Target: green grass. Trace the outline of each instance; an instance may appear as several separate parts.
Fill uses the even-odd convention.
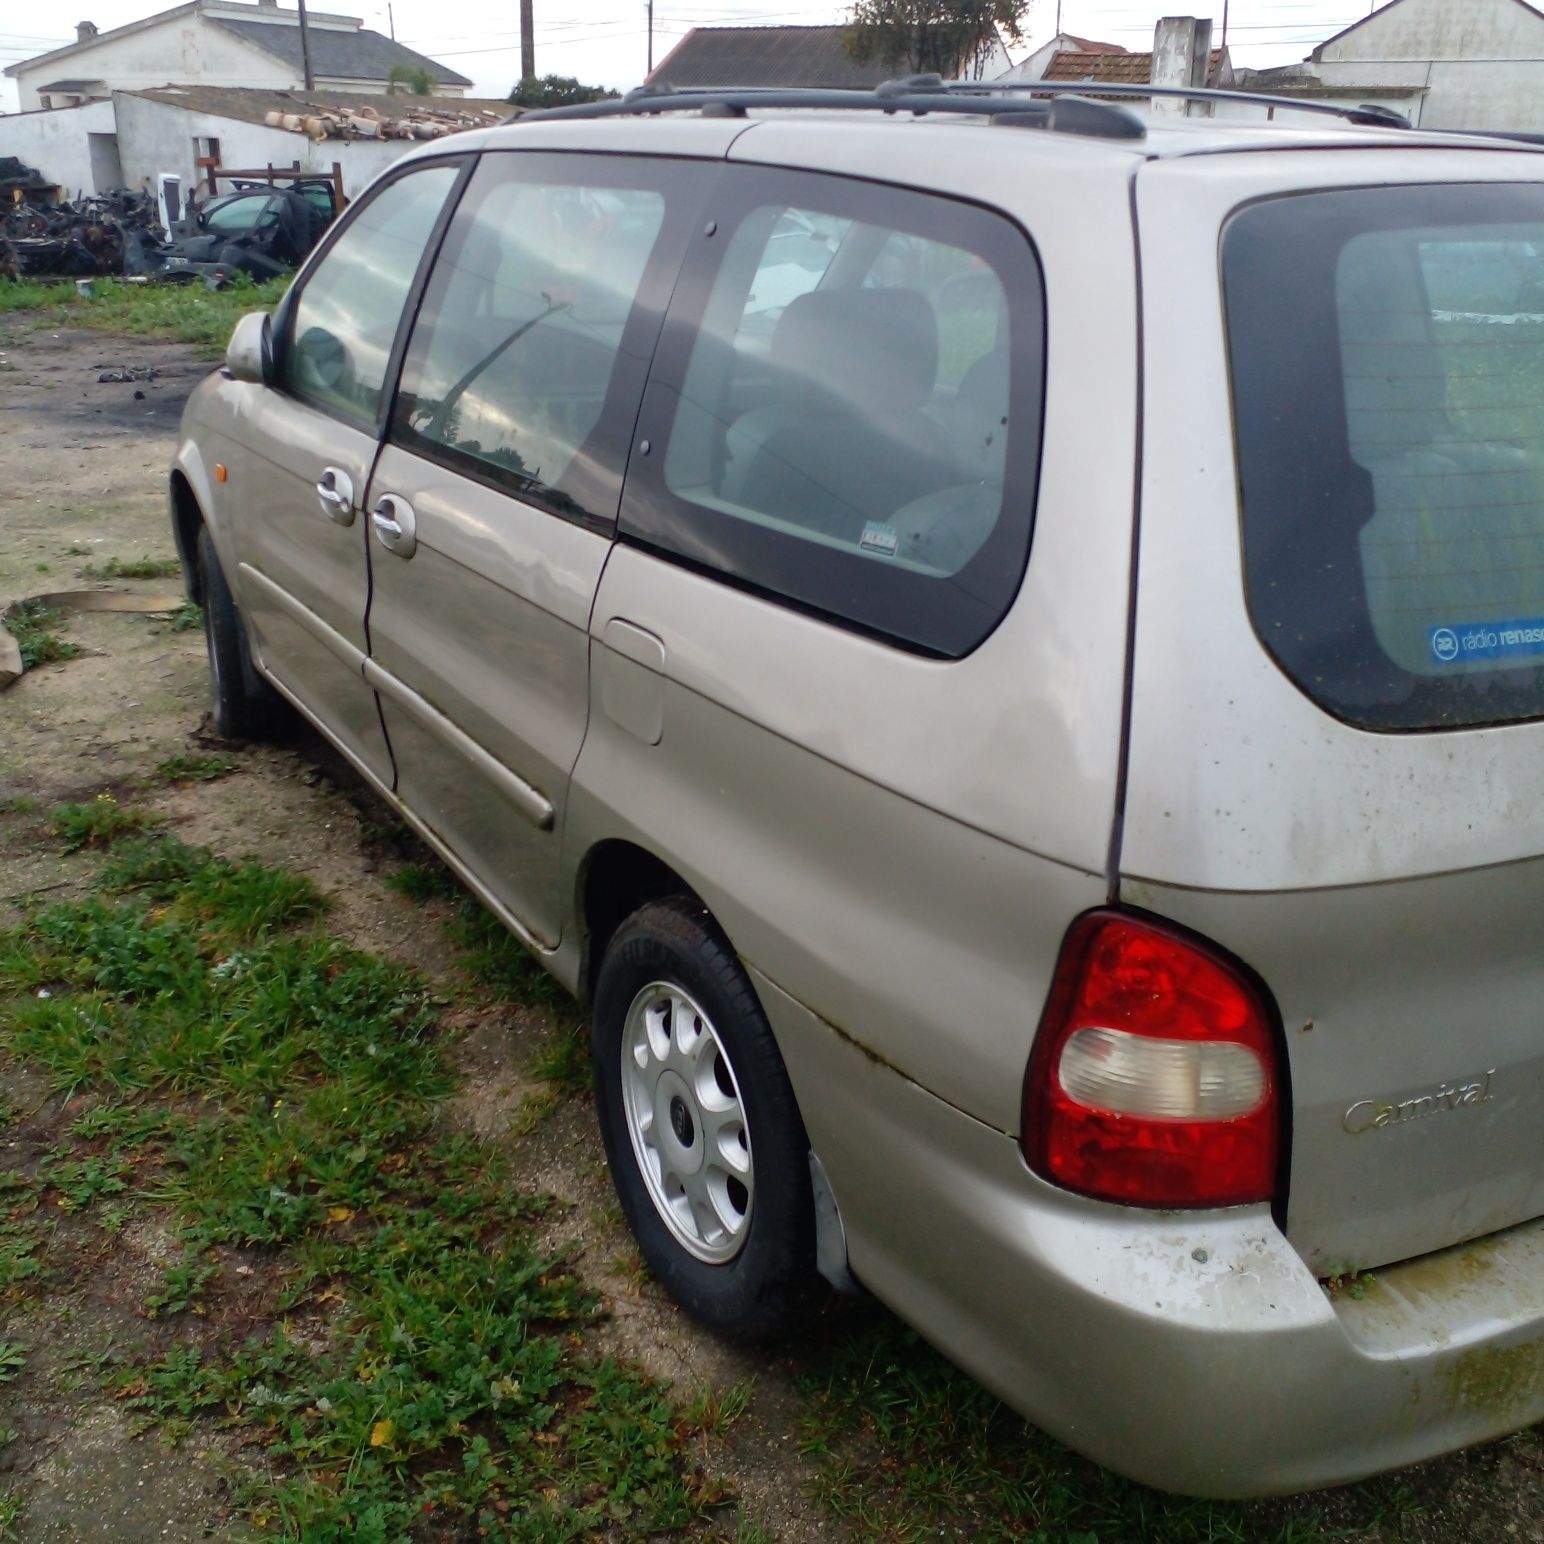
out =
[[[33,600],[26,600],[13,605],[4,616],[5,624],[18,646],[24,671],[74,658],[83,652],[79,646],[59,636],[54,630],[64,624],[63,613]]]
[[[288,287],[288,276],[257,284],[238,274],[227,288],[210,293],[200,284],[132,284],[116,279],[97,279],[93,298],[81,299],[71,285],[46,285],[33,282],[0,279],[0,312],[32,311],[47,325],[74,325],[129,335],[153,337],[197,345],[212,353],[223,349],[237,320],[252,309],[272,309]]]
[[[28,280],[0,278],[0,313],[25,310],[35,310],[56,304],[65,296],[67,289],[64,285],[46,284]]]
[[[877,1307],[862,1315],[856,1327],[835,1335],[819,1371],[802,1376],[801,1450],[818,1464],[813,1500],[857,1537],[899,1541],[967,1539],[987,1544],[1034,1541],[1038,1544],[1100,1544],[1137,1539],[1150,1544],[1306,1544],[1310,1541],[1419,1538],[1423,1508],[1397,1475],[1338,1492],[1248,1503],[1210,1502],[1163,1495],[1123,1479],[1074,1454],[1023,1420]],[[1162,1395],[1153,1391],[1155,1413]]]
[[[175,785],[218,780],[237,770],[239,763],[232,757],[216,753],[208,754],[180,753],[161,761],[155,770],[154,781]]]
[[[421,862],[411,861],[404,864],[387,877],[386,886],[395,892],[420,903],[433,899],[454,899],[462,894],[460,886],[448,868],[436,862]]]
[[[564,990],[486,907],[470,896],[464,896],[460,907],[445,921],[446,936],[458,951],[458,964],[478,987],[510,1001],[551,1011],[568,1011],[573,1005]]]
[[[180,575],[181,563],[175,559],[154,559],[147,556],[132,560],[123,560],[113,556],[100,566],[88,564],[81,571],[83,576],[95,578],[160,579]]]
[[[550,1030],[531,1058],[530,1072],[550,1085],[556,1098],[538,1101],[526,1111],[522,1124],[529,1129],[564,1096],[586,1094],[592,1081],[589,1033],[571,996],[477,899],[463,894],[460,904],[444,922],[445,935],[457,949],[456,964],[473,989],[540,1012],[549,1020]]]
[[[157,822],[157,817],[141,808],[121,805],[111,794],[105,792],[88,802],[55,805],[48,818],[48,828],[60,841],[67,852],[85,847],[103,847],[127,835],[143,832]]]
[[[32,911],[0,940],[0,1049],[42,1071],[54,1089],[85,1101],[57,1150],[0,1196],[17,1215],[41,1202],[108,1232],[120,1202],[148,1208],[181,1240],[181,1253],[139,1305],[171,1335],[129,1360],[105,1359],[99,1371],[126,1408],[172,1443],[199,1426],[230,1431],[249,1456],[236,1490],[241,1511],[276,1535],[307,1541],[503,1537],[551,1541],[667,1534],[693,1528],[726,1494],[699,1462],[704,1433],[728,1426],[745,1404],[740,1391],[683,1412],[646,1376],[584,1346],[596,1305],[582,1284],[538,1247],[534,1225],[550,1204],[525,1190],[497,1151],[445,1131],[436,1108],[455,1083],[439,1028],[439,1005],[413,971],[343,945],[321,927],[327,902],[304,878],[258,864],[229,862],[156,833],[123,838],[104,856],[93,895]],[[255,1261],[236,1313],[216,1312],[235,1290],[234,1259]]]

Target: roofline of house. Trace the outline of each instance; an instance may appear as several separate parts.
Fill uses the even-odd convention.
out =
[[[681,37],[677,41],[648,74],[645,79],[645,83],[651,83],[660,72],[664,70],[670,62],[699,30],[705,30],[694,26]]]
[[[277,59],[288,67],[292,62],[277,50],[267,48],[262,42],[228,26],[221,26],[224,33],[258,52],[271,61]],[[442,83],[469,87],[473,84],[472,80],[443,65],[437,60],[400,45],[396,45],[426,64],[446,73],[440,77]],[[372,76],[356,75],[345,76],[327,75],[327,79],[340,79],[390,81],[391,77],[389,67],[385,74]],[[209,19],[218,25],[233,18],[213,16]],[[355,36],[365,31],[381,37],[372,29],[354,28]]]
[[[1374,11],[1316,45],[1307,58],[1316,62],[1322,62],[1322,51],[1402,3],[1402,0],[1389,0]],[[1513,0],[1539,19],[1544,20],[1544,12],[1528,0]]]
[[[188,0],[184,3],[83,39],[79,38],[56,49],[15,63],[6,67],[3,74],[16,79],[22,71],[28,71],[50,60],[59,59],[99,43],[132,35],[171,17],[191,14],[203,9],[202,0]],[[362,18],[345,16],[340,13],[310,16],[313,21],[330,21],[343,20],[355,22],[357,27],[362,25]],[[254,13],[258,7],[252,6]]]
[[[645,83],[651,83],[698,32],[801,31],[847,31],[848,23],[837,22],[821,24],[789,24],[761,23],[750,25],[718,25],[694,26],[679,39],[647,75]],[[1013,61],[1003,41],[1000,28],[994,24],[993,31],[996,46],[1012,67]]]
[[[52,51],[20,61],[5,68],[4,75],[15,78],[24,70],[29,70],[48,61],[62,58],[100,42],[132,35],[169,16],[190,14],[198,10],[198,0],[189,0],[184,4],[122,25],[105,32],[93,34],[90,38],[76,40]]]

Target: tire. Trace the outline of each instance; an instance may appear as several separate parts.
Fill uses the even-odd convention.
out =
[[[196,549],[206,644],[210,670],[213,724],[219,735],[230,740],[266,740],[275,738],[285,729],[290,717],[287,704],[257,673],[251,661],[244,625],[227,583],[207,527],[200,527]]]
[[[594,1004],[593,1064],[599,1121],[618,1197],[650,1270],[668,1293],[692,1316],[724,1336],[753,1342],[784,1334],[805,1319],[822,1294],[817,1274],[808,1141],[789,1079],[768,1023],[735,953],[700,905],[681,898],[647,904],[623,923],[604,951]]]

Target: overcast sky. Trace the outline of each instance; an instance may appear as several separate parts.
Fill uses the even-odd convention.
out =
[[[519,76],[519,0],[392,0],[390,17],[385,0],[308,0],[313,10],[364,15],[366,25],[395,37],[472,78],[477,95],[505,97]],[[536,0],[537,73],[559,73],[622,89],[637,83],[647,71],[647,10],[643,0]],[[1236,63],[1265,67],[1301,58],[1313,45],[1374,9],[1373,0],[1229,0],[1228,41]],[[655,0],[654,39],[655,62],[693,25],[763,23],[819,24],[844,20],[848,5],[791,0],[789,9],[774,10],[775,0]],[[1184,0],[1061,0],[1061,24],[1064,31],[1138,48],[1150,47],[1156,18],[1185,11]],[[53,20],[70,12],[65,0],[50,0],[47,5],[8,3],[0,8],[0,65],[7,65],[72,40],[74,28]],[[76,20],[91,19],[103,32],[168,7],[154,0],[75,0]],[[1016,58],[1054,33],[1057,0],[1034,0],[1024,45],[1009,48]],[[15,82],[0,79],[0,109],[16,108]],[[1221,27],[1222,0],[1211,0],[1215,26]]]

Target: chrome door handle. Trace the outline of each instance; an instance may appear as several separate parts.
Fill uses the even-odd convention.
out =
[[[371,520],[378,539],[390,551],[401,558],[410,558],[416,549],[416,516],[406,500],[394,495],[386,494],[379,498],[371,514]]]
[[[353,523],[355,516],[352,479],[337,467],[325,467],[316,486],[316,491],[324,513],[336,523],[346,527]]]

